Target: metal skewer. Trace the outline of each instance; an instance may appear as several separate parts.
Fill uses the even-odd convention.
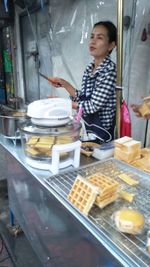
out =
[[[50,82],[51,82],[51,79],[49,78],[45,75],[39,72],[39,75]]]

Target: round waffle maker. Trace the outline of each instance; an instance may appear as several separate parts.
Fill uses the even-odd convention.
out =
[[[32,118],[31,119],[32,123],[42,126],[60,126],[65,124],[70,121],[70,117],[72,114],[72,108],[70,99],[54,98],[50,98],[52,99],[47,99],[39,100],[35,101],[28,105],[28,110],[27,115]]]
[[[50,170],[54,174],[58,173],[59,169],[67,167],[72,165],[76,168],[79,167],[80,155],[80,150],[81,142],[79,141],[79,137],[81,126],[80,122],[75,121],[72,116],[72,104],[70,99],[54,98],[49,99],[44,99],[35,101],[28,105],[27,115],[31,118],[20,125],[21,138],[23,150],[25,155],[26,161],[32,167],[44,170]]]

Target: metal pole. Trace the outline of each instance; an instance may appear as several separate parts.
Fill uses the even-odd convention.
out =
[[[116,109],[116,137],[119,138],[120,136],[120,112],[122,97],[122,74],[123,56],[123,2],[125,1],[121,0],[118,0],[117,3],[117,28],[118,32],[117,41],[117,72],[116,91],[116,96],[117,100]]]

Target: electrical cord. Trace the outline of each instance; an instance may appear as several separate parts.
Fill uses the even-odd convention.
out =
[[[0,235],[1,242],[0,255],[2,254],[4,246],[4,242],[2,236]]]
[[[6,257],[1,260],[0,259],[0,263],[2,263],[6,261],[7,259],[11,259],[10,256],[8,256]],[[0,267],[4,267],[5,266],[0,266]]]
[[[83,123],[89,127],[92,127],[93,126],[102,130],[107,134],[108,134],[109,138],[106,140],[103,139],[97,135],[93,132],[89,130],[86,130],[87,135],[88,133],[92,133],[96,138],[103,142],[106,141],[104,142],[108,142],[112,140],[112,136],[111,135],[107,130],[100,126],[93,124],[89,124],[82,118]],[[86,129],[85,126],[84,128]]]
[[[14,262],[6,246],[5,245],[2,235],[0,233],[1,246],[0,250],[0,254],[1,256],[5,246],[6,251],[8,255],[9,256],[7,256],[0,260],[0,264],[4,262],[9,259],[12,261],[13,264]],[[8,266],[0,265],[0,267],[6,267]]]

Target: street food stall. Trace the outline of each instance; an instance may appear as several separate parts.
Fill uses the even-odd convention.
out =
[[[63,171],[56,175],[52,175],[49,171],[36,169],[27,165],[23,155],[21,145],[16,146],[9,140],[2,138],[0,148],[3,167],[8,183],[8,191],[10,208],[39,258],[43,266],[102,266],[140,266],[144,267],[149,266],[150,259],[150,255],[147,249],[147,234],[149,230],[149,181],[150,175],[131,166],[121,161],[111,158],[100,161],[96,161],[91,158],[84,156],[81,157],[81,167],[76,169],[71,168]],[[123,181],[121,182],[124,191],[134,195],[134,200],[130,202],[120,198],[103,208],[99,208],[97,205],[93,205],[88,214],[84,215],[80,209],[67,198],[78,174],[85,178],[95,174],[99,173],[115,179],[120,182],[120,175],[123,174],[130,177],[137,182],[137,186],[132,186]],[[133,209],[144,215],[144,224],[138,233],[134,234],[123,233],[116,225],[113,217],[118,210],[127,208]],[[84,258],[83,253],[86,255]]]
[[[149,199],[150,195],[149,186],[150,171],[148,167],[142,171],[133,165],[143,159],[147,162],[150,157],[150,149],[142,150],[140,142],[126,136],[115,140],[112,144],[102,144],[86,143],[87,147],[91,145],[92,150],[86,152],[84,145],[80,150],[81,141],[79,141],[80,135],[81,123],[71,116],[71,101],[57,98],[60,103],[56,105],[55,98],[43,100],[35,101],[28,106],[27,115],[32,117],[19,123],[19,135],[11,136],[3,132],[1,136],[1,161],[8,183],[8,194],[11,213],[15,217],[31,244],[42,265],[47,266],[100,266],[114,266],[149,266],[150,259],[149,248],[149,230],[150,226],[149,215]],[[83,258],[83,250],[88,256]],[[80,151],[85,154],[80,158]],[[55,108],[55,117],[53,113]]]

